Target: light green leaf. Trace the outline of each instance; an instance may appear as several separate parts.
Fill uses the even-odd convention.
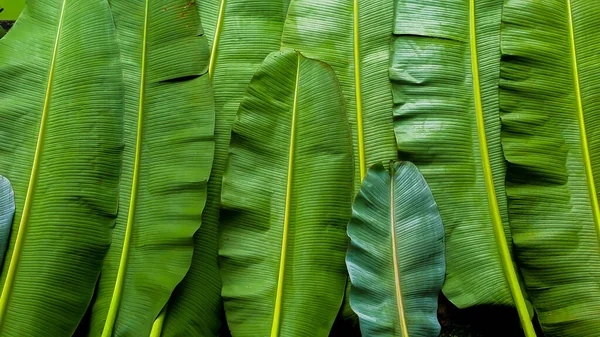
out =
[[[440,326],[437,320],[437,307],[438,295],[443,285],[445,272],[444,245],[444,230],[436,203],[425,180],[416,167],[410,162],[392,163],[389,173],[380,163],[370,168],[353,205],[353,215],[347,229],[351,242],[346,259],[352,285],[350,298],[351,306],[358,315],[363,336],[424,336],[439,336]]]
[[[281,33],[287,7],[287,0],[200,0],[198,6],[206,34],[213,46],[211,63],[216,110],[215,145],[215,158],[208,186],[208,198],[201,227],[194,237],[194,254],[190,270],[175,292],[170,301],[162,337],[218,336],[221,325],[222,306],[221,299],[221,284],[218,266],[218,253],[217,242],[221,188],[221,179],[225,169],[232,125],[244,92],[254,73],[264,59],[270,52],[279,49]],[[222,11],[220,32],[217,39],[215,33],[221,6],[224,6]]]
[[[572,337],[600,336],[600,255],[599,251],[600,223],[597,183],[600,179],[600,83],[598,75],[598,48],[600,37],[597,25],[600,20],[600,7],[594,1],[550,1],[508,0],[503,12],[502,47],[503,51],[500,98],[503,126],[502,143],[508,162],[507,189],[513,239],[528,292],[546,336]]]
[[[398,0],[390,69],[394,98],[394,126],[401,159],[414,162],[426,178],[439,207],[446,233],[447,274],[443,292],[459,308],[482,304],[516,305],[523,325],[529,336],[535,335],[511,255],[512,246],[507,215],[506,195],[504,189],[505,164],[500,143],[500,126],[497,88],[499,69],[499,37],[502,0],[463,1],[457,0],[442,2],[431,0]]]
[[[341,92],[333,71],[326,64],[304,57],[296,52],[288,50],[270,54],[254,76],[241,103],[233,129],[228,166],[223,178],[220,250],[224,302],[228,324],[233,336],[239,337],[248,336],[328,336],[343,299],[346,277],[344,258],[347,241],[345,229],[350,216],[353,183],[351,141]]]
[[[213,158],[214,102],[207,73],[209,56],[206,39],[203,35],[195,3],[184,0],[160,0],[133,2],[126,0],[112,0],[111,5],[117,27],[124,70],[125,90],[125,145],[120,195],[119,214],[112,238],[112,245],[105,261],[91,318],[91,336],[148,336],[154,321],[177,285],[184,277],[190,266],[193,250],[193,236],[199,227],[207,193],[207,183]]]
[[[110,234],[116,217],[122,140],[122,78],[114,28],[106,0],[75,1],[31,0],[8,35],[0,41],[0,122],[0,173],[10,180],[14,188],[16,209],[9,247],[2,272],[3,288],[0,303],[0,335],[5,336],[51,337],[71,336],[89,305],[110,241]]]
[[[4,256],[8,247],[9,239],[16,207],[15,204],[14,191],[10,182],[7,178],[0,176],[0,265],[4,260]]]

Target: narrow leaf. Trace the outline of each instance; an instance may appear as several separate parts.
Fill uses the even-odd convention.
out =
[[[158,0],[146,1],[112,0],[111,5],[118,33],[125,80],[125,145],[120,190],[119,214],[112,237],[112,243],[104,265],[98,288],[97,298],[92,310],[90,336],[148,336],[156,318],[164,307],[176,286],[183,278],[190,267],[193,250],[193,236],[201,224],[201,217],[207,195],[207,183],[213,158],[214,102],[207,74],[208,62],[207,40],[203,35],[195,3],[184,0]]]

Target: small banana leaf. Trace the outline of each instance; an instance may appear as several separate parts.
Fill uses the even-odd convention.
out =
[[[220,247],[220,263],[223,286],[222,292],[228,325],[234,337],[270,336],[274,337],[301,336],[327,337],[342,303],[346,281],[344,258],[347,245],[346,225],[350,217],[353,179],[351,140],[341,92],[334,73],[326,64],[305,57],[294,51],[286,50],[270,54],[255,74],[241,103],[233,129],[227,169],[223,178]]]
[[[439,335],[440,327],[437,317],[437,302],[444,280],[445,271],[444,230],[437,206],[425,179],[411,162],[391,163],[389,172],[379,163],[370,168],[353,205],[353,215],[348,227],[348,235],[351,241],[346,260],[352,284],[350,299],[351,306],[359,317],[362,335],[367,337],[384,336],[406,337],[411,336],[434,337]]]

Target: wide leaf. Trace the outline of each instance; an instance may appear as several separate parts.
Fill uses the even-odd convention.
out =
[[[268,54],[279,49],[281,33],[289,0],[199,0],[198,5],[204,30],[212,48],[209,71],[214,89],[216,110],[215,131],[215,153],[214,162],[208,186],[208,198],[202,221],[202,225],[194,237],[194,253],[190,270],[182,282],[176,289],[169,303],[164,329],[162,337],[218,336],[221,328],[222,311],[221,294],[221,284],[218,266],[218,230],[222,175],[225,170],[232,125],[244,92],[254,73]],[[221,22],[218,30],[216,22]]]
[[[12,182],[16,208],[9,247],[2,273],[3,287],[0,302],[0,336],[56,337],[72,335],[90,303],[103,261],[110,244],[110,234],[117,214],[118,186],[122,146],[122,76],[114,26],[106,0],[31,0],[12,29],[0,42],[0,168],[0,173]]]
[[[362,336],[402,337],[413,336],[439,336],[440,325],[437,319],[437,302],[444,280],[445,271],[444,240],[444,230],[436,203],[425,180],[416,167],[411,162],[391,163],[389,172],[379,163],[370,168],[353,205],[353,215],[348,227],[348,235],[351,241],[346,260],[352,285],[350,301],[352,307],[359,317]]]
[[[394,126],[400,159],[415,163],[427,180],[440,210],[446,233],[447,274],[443,291],[450,301],[460,308],[483,304],[516,305],[521,321],[530,336],[534,333],[511,253],[512,249],[504,187],[505,164],[500,143],[500,125],[497,87],[500,61],[499,41],[502,0],[463,1],[457,0],[443,2],[432,0],[397,0],[390,70],[394,99]]]
[[[600,33],[596,27],[600,19],[600,7],[593,1],[550,1],[508,0],[503,11],[501,83],[500,100],[502,115],[502,144],[508,161],[507,190],[513,239],[528,292],[546,337],[600,336],[600,246],[600,212],[598,200],[598,184],[600,180],[600,86],[598,71]]]
[[[207,184],[213,157],[214,104],[208,76],[208,51],[206,39],[203,35],[195,3],[184,0],[162,0],[146,1],[112,0],[111,5],[118,31],[125,84],[125,145],[120,193],[119,213],[112,237],[112,244],[104,265],[91,318],[91,336],[148,336],[154,321],[177,285],[184,277],[190,266],[193,250],[193,236],[201,224],[201,217],[207,194]]]
[[[271,53],[254,76],[242,101],[233,127],[228,166],[223,179],[220,249],[223,288],[222,292],[228,325],[234,337],[279,336],[328,336],[343,299],[346,277],[344,258],[347,242],[345,231],[350,216],[353,182],[351,140],[342,96],[334,72],[325,64],[305,57],[293,50]]]

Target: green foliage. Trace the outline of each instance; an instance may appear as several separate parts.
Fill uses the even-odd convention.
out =
[[[334,72],[326,64],[306,58],[296,52],[288,50],[270,54],[253,77],[241,103],[232,132],[228,165],[223,180],[220,248],[224,303],[229,327],[234,336],[328,336],[343,299],[346,277],[344,260],[347,243],[346,225],[350,217],[353,183],[351,142],[342,96]]]
[[[128,0],[111,0],[111,6],[118,32],[125,87],[124,147],[120,189],[119,215],[112,236],[112,243],[104,265],[92,311],[90,336],[148,336],[155,320],[176,286],[183,278],[190,267],[193,250],[193,235],[198,230],[207,194],[207,185],[213,158],[214,103],[207,73],[209,57],[206,38],[202,36],[197,9],[184,0],[167,0],[132,3]]]
[[[572,6],[563,1],[548,1],[543,4],[533,1],[506,1],[503,14],[502,46],[503,54],[500,87],[500,98],[503,126],[502,143],[508,163],[506,189],[510,203],[509,211],[513,238],[526,285],[542,327],[547,336],[598,336],[600,332],[600,318],[596,313],[600,311],[600,255],[599,251],[600,223],[596,185],[600,178],[600,120],[598,112],[600,93],[597,72],[597,46],[600,41],[597,25],[600,19],[600,9],[597,5],[583,1],[572,1]]]
[[[370,168],[353,205],[353,216],[348,226],[348,234],[351,240],[346,259],[352,284],[350,299],[351,305],[360,318],[361,330],[364,336],[439,336],[440,328],[437,318],[438,296],[443,284],[445,274],[444,231],[438,209],[427,183],[416,167],[408,162],[391,164],[389,173],[380,163]]]
[[[83,7],[72,1],[61,3],[51,0],[32,0],[8,35],[0,41],[0,78],[12,80],[0,82],[0,172],[12,182],[17,207],[7,255],[2,274],[3,289],[0,304],[0,335],[5,336],[70,336],[76,328],[90,302],[108,248],[118,206],[118,185],[122,144],[122,80],[118,49],[108,3],[101,0],[91,0]]]

